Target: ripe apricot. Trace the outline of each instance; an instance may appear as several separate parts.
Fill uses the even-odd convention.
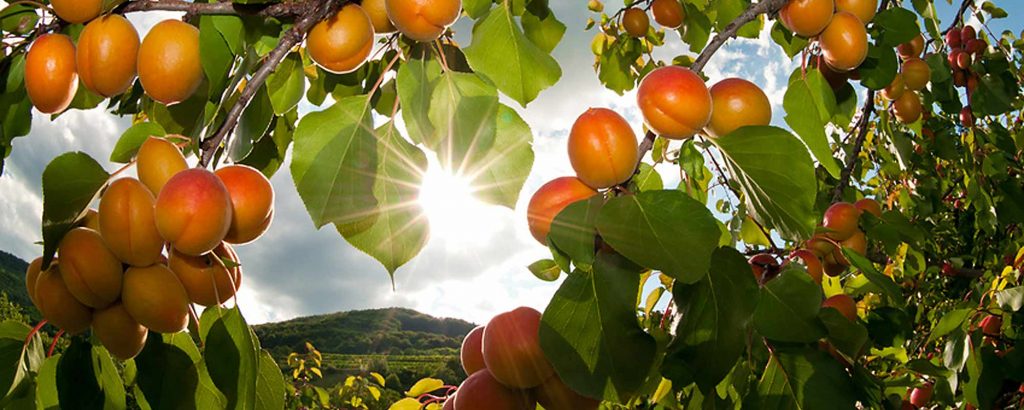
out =
[[[671,139],[683,139],[692,137],[709,123],[712,113],[712,102],[709,90],[701,77],[689,69],[677,66],[666,66],[651,71],[641,82],[637,91],[637,100],[646,124],[650,130],[663,137]]]
[[[900,56],[905,59],[914,58],[919,58],[924,49],[925,43],[923,35],[919,34],[909,41],[898,46],[897,50]]]
[[[771,105],[766,95],[755,83],[739,78],[729,78],[720,81],[710,88],[713,107],[710,122],[707,128],[712,136],[725,136],[743,126],[754,126],[769,125],[772,115]]]
[[[527,391],[504,385],[495,378],[487,368],[471,374],[460,386],[454,400],[454,408],[460,410],[533,410],[536,406],[536,401]]]
[[[762,253],[753,256],[747,260],[758,283],[764,283],[776,277],[780,272],[779,263],[775,257],[766,253]]]
[[[964,50],[969,53],[977,56],[982,54],[986,50],[988,45],[985,40],[981,39],[973,39],[964,45]]]
[[[651,11],[655,21],[663,27],[670,29],[675,29],[681,26],[685,19],[685,11],[678,0],[654,0],[651,4]]]
[[[847,12],[838,12],[833,17],[831,21],[821,34],[820,39],[821,50],[827,64],[839,71],[850,71],[858,67],[866,58],[868,49],[867,44],[868,37],[865,27],[857,17]]]
[[[142,267],[152,265],[160,260],[164,242],[156,228],[154,217],[155,198],[143,184],[134,178],[122,178],[111,183],[102,196],[99,207],[100,233],[108,248],[120,260],[130,265]]]
[[[576,177],[561,177],[550,181],[542,186],[532,197],[528,206],[528,223],[530,231],[536,240],[542,244],[547,244],[547,238],[553,219],[570,204],[578,201],[587,199],[598,193]]]
[[[26,270],[25,280],[27,293],[33,305],[39,306],[35,296],[35,288],[36,282],[41,272],[43,258],[39,257],[31,262]],[[57,260],[53,260],[51,263],[50,269],[56,269]]]
[[[811,237],[811,239],[807,240],[805,244],[805,248],[810,250],[821,259],[833,252],[835,248],[835,244],[823,234],[819,233]]]
[[[592,410],[597,409],[600,403],[598,400],[583,396],[568,387],[557,374],[552,376],[542,384],[536,387],[533,391],[538,403],[546,410]]]
[[[387,14],[386,6],[385,4],[386,0],[363,0],[360,5],[371,21],[375,34],[384,34],[396,31],[395,27],[392,23]]]
[[[988,336],[998,336],[1001,334],[1002,320],[1001,316],[991,315],[986,315],[982,320],[979,325],[982,330],[983,335]]]
[[[972,62],[972,58],[970,54],[961,50],[960,52],[956,54],[956,66],[961,69],[966,70],[970,68]]]
[[[903,75],[898,72],[891,83],[881,91],[881,96],[885,99],[893,101],[903,95],[906,90],[906,84]]]
[[[45,271],[40,272],[36,280],[35,291],[36,305],[40,312],[46,320],[70,334],[76,334],[81,333],[88,329],[92,320],[92,311],[76,299],[66,285],[59,265],[51,263],[51,268]]]
[[[222,242],[230,228],[232,220],[232,207],[230,195],[224,185],[216,175],[205,169],[192,168],[178,173],[171,178],[163,188],[157,198],[155,209],[156,226],[161,236],[180,252],[187,255],[200,255],[214,249]]]
[[[227,189],[232,203],[232,222],[224,241],[235,244],[242,244],[250,242],[256,239],[266,231],[273,216],[274,191],[270,182],[262,173],[251,167],[244,165],[231,165],[218,169],[215,173]]]
[[[852,298],[845,294],[838,294],[826,299],[822,304],[822,308],[832,308],[837,310],[844,316],[851,321],[855,321],[857,318],[856,305]]]
[[[176,333],[186,328],[188,321],[188,313],[189,299],[184,288],[173,272],[163,264],[157,264],[149,267],[141,268],[133,267],[128,269],[124,276],[124,286],[122,301],[124,307],[131,316],[142,325],[159,333]]]
[[[230,246],[222,243],[213,252],[198,256],[189,256],[175,250],[171,252],[168,262],[168,266],[176,275],[192,302],[204,306],[216,306],[224,303],[236,294],[242,275],[240,265],[238,256]]]
[[[852,14],[858,18],[865,25],[872,21],[875,15],[878,4],[878,0],[834,0],[836,9],[838,11],[847,12]]]
[[[365,11],[358,5],[350,3],[343,7],[333,16],[316,24],[310,32],[306,40],[307,50],[312,60],[327,71],[338,74],[348,73],[357,69],[366,62],[372,49],[374,41],[374,33],[373,24]]]
[[[84,23],[98,17],[102,12],[102,0],[51,0],[51,5],[55,14],[63,20],[69,23],[75,24]]]
[[[128,360],[138,355],[144,347],[148,332],[146,328],[139,324],[127,311],[120,302],[105,309],[96,311],[93,316],[92,328],[94,334],[112,355],[122,360]]]
[[[511,311],[499,314],[492,318],[484,329],[483,340],[483,355],[487,369],[498,381],[507,386],[515,388],[530,388],[539,385],[555,372],[540,347],[539,334],[541,313],[529,307],[521,307]]]
[[[961,44],[966,45],[972,40],[976,39],[976,29],[972,26],[964,26],[960,32]]]
[[[845,248],[849,248],[861,256],[865,255],[867,248],[867,243],[866,236],[863,232],[858,230],[849,238],[839,243]],[[844,264],[850,264],[846,260],[841,251],[837,249],[837,257]]]
[[[951,28],[945,35],[946,45],[953,49],[956,49],[962,46],[961,37],[961,30],[955,28]]]
[[[858,230],[858,224],[861,211],[852,204],[845,202],[837,202],[829,207],[824,214],[823,222],[823,226],[830,230],[824,235],[834,240],[839,241],[846,240],[855,234]]]
[[[35,40],[29,50],[25,59],[24,82],[28,97],[37,110],[44,114],[53,114],[65,111],[72,101],[78,88],[78,77],[76,69],[75,48],[70,38],[62,34],[45,34]]]
[[[632,7],[625,10],[622,17],[622,24],[627,34],[633,37],[643,37],[647,34],[650,25],[648,16],[644,10]]]
[[[914,388],[909,395],[909,403],[916,408],[924,408],[931,400],[933,393],[933,384],[926,384],[922,386]]]
[[[806,249],[801,249],[793,252],[787,262],[792,261],[799,259],[804,266],[811,277],[816,283],[820,284],[822,281],[824,270],[822,263],[818,256],[811,251]]]
[[[146,185],[154,196],[158,196],[166,182],[178,173],[188,168],[185,158],[177,146],[165,139],[157,137],[150,137],[141,146],[136,156],[137,170],[138,176],[141,182]]]
[[[879,203],[875,200],[871,198],[864,198],[855,202],[854,205],[855,207],[863,212],[867,212],[881,219],[882,213],[882,209]]]
[[[444,33],[446,29],[458,19],[462,7],[461,0],[384,0],[388,16],[397,30],[407,37],[420,42],[429,42],[437,39]]]
[[[97,210],[91,208],[86,211],[86,215],[81,218],[76,226],[85,227],[94,230],[98,232],[100,230],[99,223],[99,214]]]
[[[484,326],[478,326],[470,331],[464,339],[461,346],[460,353],[460,358],[462,367],[467,375],[471,375],[480,370],[486,368],[482,351],[482,341],[484,330]]]
[[[968,105],[968,107],[964,107],[961,111],[959,116],[961,123],[962,127],[972,127],[974,124],[974,118],[972,110]]]
[[[170,19],[160,22],[151,29],[142,42],[138,54],[138,76],[144,90],[154,100],[169,106],[186,100],[197,90],[203,79],[203,73],[200,61],[199,29],[179,20]]]
[[[902,63],[901,70],[901,74],[904,79],[906,86],[909,90],[917,91],[923,89],[930,80],[931,70],[927,63],[918,58],[909,58]]]
[[[79,37],[77,52],[77,69],[82,82],[87,89],[103,97],[110,97],[124,93],[132,85],[137,73],[136,69],[140,40],[137,31],[129,21],[120,15],[112,14],[94,20],[87,25]]]
[[[823,31],[829,23],[833,16],[835,4],[833,0],[790,0],[779,10],[779,21],[789,30],[798,35],[809,38],[817,35]]]
[[[916,92],[912,91],[907,91],[897,99],[892,104],[894,114],[898,120],[905,124],[909,124],[918,120],[921,116],[922,108],[920,98]]]
[[[622,116],[611,110],[603,108],[591,108],[578,117],[571,130],[568,140],[568,156],[578,178],[591,187],[599,189],[607,188],[626,181],[633,175],[638,159],[636,136],[629,124]]]
[[[60,268],[64,282],[71,293],[84,305],[99,309],[109,306],[120,297],[123,273],[121,261],[109,250],[99,233],[90,229],[78,227],[73,229],[66,234],[59,244]]]

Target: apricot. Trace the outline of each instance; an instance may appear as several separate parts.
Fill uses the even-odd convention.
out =
[[[816,283],[821,284],[823,276],[824,270],[822,263],[818,256],[811,251],[806,249],[801,249],[793,252],[787,262],[792,261],[799,259],[804,266],[811,277]]]
[[[906,87],[910,90],[917,91],[923,89],[930,80],[931,70],[927,63],[918,58],[909,58],[903,62],[901,69],[901,73],[905,81]]]
[[[852,14],[857,17],[864,24],[871,22],[875,15],[878,4],[878,0],[834,0],[836,9],[838,11],[847,12]]]
[[[143,184],[134,178],[122,178],[111,183],[102,196],[99,207],[100,233],[108,248],[119,260],[130,265],[142,267],[152,265],[160,260],[164,242],[156,228],[154,217],[154,208],[155,198]]]
[[[112,14],[95,19],[86,26],[79,38],[77,52],[77,70],[82,82],[87,89],[103,97],[109,97],[121,94],[131,87],[137,73],[136,67],[140,42],[139,35],[131,23],[121,15]]]
[[[831,253],[822,258],[822,262],[824,271],[827,275],[834,277],[838,276],[844,272],[845,272],[849,265],[844,262],[848,262],[844,258],[842,262],[838,261],[835,256],[836,250]]]
[[[571,130],[568,140],[568,157],[579,179],[589,186],[598,189],[607,188],[626,181],[633,175],[638,159],[637,138],[629,124],[622,116],[611,110],[603,108],[591,108],[578,117]]]
[[[867,44],[868,37],[865,27],[857,17],[847,12],[838,12],[833,17],[831,21],[820,36],[820,47],[827,64],[839,71],[850,71],[858,67],[866,58],[868,49]]]
[[[58,17],[67,22],[73,24],[85,23],[99,16],[102,12],[103,0],[51,0],[50,4],[54,12]]]
[[[820,258],[824,258],[826,255],[830,255],[835,249],[835,244],[823,234],[819,233],[811,237],[805,244],[805,248],[811,251]]]
[[[268,227],[273,215],[274,191],[270,182],[262,173],[251,167],[244,165],[231,165],[218,169],[215,173],[227,189],[232,205],[232,221],[227,235],[224,240],[229,243],[240,244],[251,242],[263,234]]]
[[[1002,319],[1000,316],[992,315],[988,315],[983,318],[979,325],[982,330],[983,335],[995,337],[1001,335]]]
[[[766,253],[762,253],[753,256],[747,260],[758,283],[764,283],[776,277],[780,272],[780,266],[778,261],[771,255]]]
[[[158,196],[164,185],[176,174],[188,168],[188,164],[179,148],[168,140],[157,137],[149,137],[141,146],[136,156],[137,170],[139,180],[146,185],[154,196]]]
[[[179,20],[170,19],[160,22],[151,29],[142,42],[138,52],[138,62],[137,66],[139,79],[145,91],[153,100],[169,106],[186,100],[197,90],[203,79],[203,73],[200,61],[200,34],[197,28]]]
[[[646,124],[650,130],[663,137],[671,139],[684,139],[692,137],[709,123],[712,113],[712,102],[709,90],[701,77],[689,69],[677,66],[666,66],[651,71],[641,82],[637,91],[637,100]]]
[[[956,66],[961,69],[966,70],[970,68],[972,62],[972,58],[970,54],[961,50],[956,56]]]
[[[51,268],[45,271],[40,272],[36,280],[34,293],[36,300],[36,306],[44,318],[49,322],[71,334],[79,334],[88,329],[92,320],[92,311],[76,299],[66,285],[59,265],[51,263]]]
[[[817,35],[823,31],[828,25],[833,16],[835,4],[833,0],[790,0],[779,10],[779,21],[789,30],[798,35],[809,38]]]
[[[650,23],[647,14],[641,9],[632,7],[625,10],[622,17],[622,24],[627,34],[636,38],[644,37],[648,32]]]
[[[534,389],[533,391],[538,403],[546,410],[592,410],[597,409],[600,403],[598,400],[583,396],[568,387],[557,374],[556,374]]]
[[[876,200],[869,198],[864,198],[855,202],[854,205],[855,207],[863,212],[866,212],[872,214],[877,217],[881,219],[882,213],[882,209],[880,205]]]
[[[77,226],[88,228],[94,230],[98,232],[100,230],[99,223],[99,214],[97,210],[93,209],[88,209],[83,217],[78,222]]]
[[[976,29],[972,26],[964,26],[960,32],[961,44],[966,45],[972,40],[976,39]]]
[[[867,248],[867,244],[866,235],[862,232],[858,230],[849,238],[839,243],[845,248],[849,248],[861,256],[865,255]],[[839,260],[845,264],[849,264],[842,255],[841,251],[837,249]]]
[[[493,376],[504,385],[515,388],[530,388],[539,385],[555,372],[540,347],[539,332],[541,313],[529,307],[521,307],[511,311],[499,314],[492,318],[485,328],[483,336],[483,355],[486,367]]]
[[[961,111],[959,116],[961,123],[962,127],[972,127],[974,124],[974,118],[972,110],[968,105],[968,107],[964,107]]]
[[[395,27],[392,23],[388,16],[385,4],[386,0],[363,0],[360,5],[371,21],[375,34],[384,34],[396,31]]]
[[[550,181],[538,189],[531,199],[528,206],[528,225],[531,233],[536,240],[542,244],[546,245],[552,222],[555,217],[570,204],[578,201],[587,199],[597,194],[595,190],[576,177],[561,177]]]
[[[824,214],[823,222],[823,226],[831,231],[824,235],[833,240],[840,241],[848,239],[858,231],[858,220],[861,211],[852,204],[845,202],[837,202],[829,207]]]
[[[533,410],[536,406],[536,400],[525,391],[505,385],[497,380],[488,369],[482,369],[469,376],[460,386],[454,400],[454,408],[458,410]]]
[[[461,346],[460,353],[460,358],[462,367],[467,375],[471,375],[480,370],[486,368],[482,351],[482,339],[484,331],[484,326],[478,326],[470,331],[464,339]]]
[[[92,328],[94,334],[112,355],[122,360],[128,360],[138,355],[144,347],[148,331],[133,318],[121,303],[117,303],[103,310],[96,311],[93,316]]]
[[[35,288],[37,280],[41,272],[43,258],[39,257],[31,262],[26,270],[25,279],[27,293],[33,305],[39,306],[35,296]],[[51,263],[50,269],[56,269],[57,260],[53,260]]]
[[[192,168],[178,173],[169,180],[158,195],[155,207],[155,219],[157,228],[161,236],[182,254],[197,256],[212,250],[224,240],[230,228],[232,220],[232,205],[230,195],[223,183],[216,175],[205,169]]]
[[[905,59],[918,58],[924,50],[925,44],[923,35],[919,34],[909,41],[898,46],[897,49],[900,56]]]
[[[359,68],[368,58],[374,43],[374,31],[373,24],[366,12],[358,5],[350,3],[343,7],[335,14],[329,18],[320,22],[313,27],[306,40],[307,50],[312,60],[327,71],[338,74],[349,73]]]
[[[743,126],[761,126],[770,124],[772,114],[771,105],[766,95],[755,83],[739,78],[728,78],[717,83],[710,88],[713,107],[708,130],[712,136],[725,136]]]
[[[69,291],[83,304],[92,308],[101,309],[113,303],[120,297],[123,273],[121,261],[109,249],[99,233],[90,229],[78,227],[73,229],[66,234],[59,244],[59,253],[62,277]]]
[[[78,78],[75,59],[75,48],[70,38],[62,34],[45,34],[36,39],[32,44],[25,59],[24,83],[29,99],[39,112],[46,114],[53,114],[61,112],[68,108],[76,93],[78,85]]]
[[[685,19],[685,11],[678,0],[654,0],[651,4],[651,11],[655,21],[663,27],[670,29],[675,29],[681,26]]]
[[[988,46],[985,40],[981,39],[973,39],[964,45],[964,50],[969,53],[975,55],[980,55],[986,50]]]
[[[385,0],[385,5],[388,16],[397,30],[407,37],[416,41],[425,42],[436,40],[444,33],[446,29],[458,19],[462,7],[461,0]]]
[[[169,268],[174,272],[186,291],[190,300],[194,303],[204,306],[212,306],[221,305],[235,295],[240,284],[242,275],[238,256],[228,244],[220,244],[213,252],[198,256],[185,255],[177,251],[171,251],[168,263]],[[231,264],[225,264],[224,260],[228,260]]]
[[[912,91],[907,91],[897,99],[892,104],[894,114],[898,120],[905,124],[909,124],[915,122],[921,117],[922,107],[920,98],[916,92]]]
[[[931,400],[933,393],[933,384],[926,384],[922,386],[914,388],[909,395],[909,403],[917,408],[924,408]]]
[[[845,294],[839,294],[828,298],[821,304],[822,308],[832,308],[837,310],[850,321],[855,321],[857,318],[856,305],[852,298]]]
[[[906,86],[904,78],[901,73],[897,73],[891,83],[881,91],[881,96],[885,99],[893,101],[902,96],[906,90]]]
[[[122,303],[127,311],[139,324],[160,333],[176,333],[186,328],[188,320],[189,299],[185,289],[172,271],[164,265],[158,264],[143,268],[133,267],[128,269],[124,276],[124,288],[122,296]]]

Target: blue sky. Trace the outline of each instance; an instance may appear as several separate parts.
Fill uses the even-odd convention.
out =
[[[577,1],[551,1],[557,15],[569,28],[554,54],[564,70],[562,80],[520,112],[534,131],[537,160],[515,211],[476,202],[441,172],[429,171],[422,195],[433,235],[423,253],[396,273],[395,290],[383,266],[346,243],[331,227],[316,230],[296,192],[286,168],[272,179],[277,194],[275,222],[262,240],[238,248],[246,278],[237,302],[252,324],[343,310],[397,306],[410,307],[432,315],[462,318],[480,323],[499,312],[525,304],[542,310],[559,284],[538,281],[526,268],[527,264],[550,255],[529,236],[525,221],[525,205],[534,190],[551,178],[573,174],[565,152],[566,134],[577,116],[590,107],[609,107],[625,115],[639,133],[641,122],[632,92],[621,97],[601,87],[592,68],[593,58],[589,46],[593,32],[582,31],[589,12]],[[130,124],[128,119],[120,119],[99,110],[68,112],[54,122],[38,114],[34,117],[32,135],[15,140],[14,151],[0,180],[0,248],[29,261],[39,255],[39,222],[42,210],[40,178],[45,165],[61,152],[81,150],[102,161],[107,157],[117,139]],[[705,70],[712,82],[735,75],[755,82],[763,88],[775,107],[773,125],[784,126],[781,104],[786,79],[797,64],[786,57],[764,34],[758,39],[733,41],[717,53]],[[172,13],[143,13],[130,16],[142,35],[160,19],[177,17]],[[687,51],[677,35],[668,34],[667,45],[658,49],[655,56],[668,60]],[[1024,14],[1024,2],[1017,0],[995,1],[1015,17]],[[1007,28],[1019,32],[1022,27],[1006,19],[989,23],[996,34]],[[460,44],[468,44],[469,21],[461,21],[456,27]],[[662,165],[661,170],[668,187],[678,182],[677,170]],[[938,0],[939,17],[950,18],[955,6]],[[620,2],[608,0],[609,10]],[[108,171],[117,168],[112,164],[105,164]],[[306,104],[304,110],[319,110]]]

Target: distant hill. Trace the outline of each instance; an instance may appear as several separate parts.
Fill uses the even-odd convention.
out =
[[[0,291],[5,292],[7,294],[10,301],[18,304],[25,308],[26,312],[37,318],[38,316],[28,296],[25,284],[25,273],[29,263],[7,252],[0,251]]]

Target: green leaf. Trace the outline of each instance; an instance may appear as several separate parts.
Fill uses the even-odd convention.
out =
[[[828,339],[839,351],[852,358],[857,358],[861,353],[868,340],[868,330],[858,321],[851,321],[835,309],[821,309],[819,313],[819,317],[828,331]]]
[[[229,73],[234,63],[235,57],[225,38],[217,29],[213,21],[213,16],[200,16],[199,20],[201,64],[209,86],[209,94],[218,98],[224,91]]]
[[[443,166],[450,171],[461,173],[478,165],[489,153],[495,142],[496,134],[496,115],[499,106],[497,90],[477,75],[450,71],[442,76],[438,85],[433,91],[429,108],[429,118],[435,129],[435,135],[426,145],[436,151]]]
[[[961,308],[949,311],[944,314],[934,326],[929,334],[928,341],[933,341],[956,330],[963,330],[963,325],[969,316],[976,311],[972,308]]]
[[[188,353],[180,347],[167,342],[158,333],[150,332],[143,350],[134,360],[138,369],[136,380],[137,385],[136,398],[140,397],[155,410],[189,408],[197,408],[196,398],[199,381],[199,373],[195,363]]]
[[[684,2],[685,15],[683,24],[678,30],[684,42],[689,45],[689,50],[694,53],[698,53],[702,51],[710,38],[712,23],[707,13],[704,12],[703,8],[697,8],[689,2]]]
[[[639,167],[639,171],[631,180],[632,185],[635,186],[637,192],[660,190],[664,189],[664,183],[660,174],[652,165],[645,163],[641,163]]]
[[[783,48],[783,50],[789,58],[793,58],[803,50],[805,49],[809,42],[809,40],[796,35],[787,29],[777,20],[773,25],[771,31],[771,38],[779,45]]]
[[[493,0],[463,0],[462,3],[464,12],[472,19],[478,19],[487,13],[493,3]]]
[[[904,302],[903,294],[901,288],[890,277],[883,274],[874,267],[872,262],[848,248],[844,247],[842,250],[844,255],[851,264],[862,272],[865,277],[872,283],[879,287],[887,298],[893,303],[898,306],[902,306]]]
[[[753,217],[765,224],[767,228],[778,230],[783,239],[796,240],[810,238],[817,217],[813,209],[817,184],[811,159],[805,146],[788,132],[777,127],[743,127],[725,136],[712,140],[722,154],[726,167],[743,194],[745,202]]]
[[[595,248],[597,232],[595,226],[596,219],[604,203],[604,197],[597,195],[588,200],[574,202],[561,211],[552,221],[549,236],[549,240],[560,250],[569,256],[575,266],[580,269],[590,271],[595,259]]]
[[[542,7],[528,7],[522,17],[521,22],[526,37],[544,52],[550,54],[556,47],[561,40],[566,30],[566,26],[556,18],[553,12],[546,5]],[[530,4],[540,4],[540,1],[535,1]]]
[[[162,137],[166,135],[166,131],[158,124],[148,121],[135,124],[123,133],[116,144],[110,156],[110,161],[117,163],[127,163],[132,161],[141,146],[149,137],[154,136]]]
[[[995,296],[998,303],[1003,309],[1009,310],[1014,312],[1019,311],[1024,304],[1024,287],[1019,286],[1017,287],[1009,288],[995,293]]]
[[[539,92],[555,84],[561,76],[561,69],[556,61],[542,49],[527,38],[510,13],[506,3],[489,11],[473,28],[472,43],[464,50],[469,63],[473,70],[485,75],[493,81],[501,91],[524,106],[536,98]]]
[[[304,95],[306,88],[306,83],[301,59],[295,52],[288,55],[268,78],[266,84],[269,95],[270,102],[276,115],[283,115],[296,107]]]
[[[62,409],[87,409],[104,408],[107,402],[105,395],[97,379],[96,371],[93,366],[92,347],[88,342],[82,339],[72,339],[72,343],[64,352],[57,366],[56,373],[56,382],[59,399]]]
[[[548,259],[542,259],[530,264],[528,268],[537,278],[548,282],[552,282],[556,280],[560,277],[561,270],[554,260]]]
[[[96,378],[100,388],[104,395],[104,408],[113,410],[126,408],[126,391],[118,369],[107,350],[101,346],[93,346],[91,350],[91,357]]]
[[[753,317],[755,327],[760,334],[767,338],[778,341],[808,343],[815,342],[826,335],[826,329],[818,318],[822,297],[821,288],[805,272],[798,269],[787,269],[760,289],[760,299]]]
[[[21,35],[29,32],[34,28],[39,19],[39,15],[35,7],[27,4],[14,4],[3,8],[0,12],[0,30],[9,33]]]
[[[243,159],[251,153],[255,143],[265,136],[274,118],[274,109],[265,84],[258,89],[250,102],[241,115],[236,130],[227,147],[229,159],[236,161]]]
[[[48,267],[63,236],[74,227],[74,223],[81,217],[111,176],[93,159],[82,151],[60,155],[48,164],[42,175],[43,199],[42,233],[44,244],[43,265]]]
[[[871,33],[877,45],[891,49],[911,40],[920,33],[920,29],[917,23],[918,17],[914,12],[900,7],[891,7],[877,14],[872,21],[872,28]]]
[[[981,346],[972,349],[967,358],[967,368],[968,378],[963,385],[963,395],[965,400],[978,408],[985,409],[993,408],[993,404],[1000,394],[1005,377],[1003,373],[1001,364],[1003,359],[997,356],[992,346]]]
[[[830,87],[818,70],[808,70],[806,78],[795,74],[790,82],[784,97],[783,105],[786,112],[785,121],[796,133],[815,157],[829,173],[834,178],[838,179],[840,175],[840,168],[832,152],[825,130],[836,108],[836,103],[834,95]]]
[[[777,348],[770,359],[758,386],[759,409],[855,409],[856,398],[853,383],[846,371],[839,363],[825,352],[811,348]]]
[[[62,357],[60,353],[45,359],[39,370],[36,377],[36,390],[35,394],[37,402],[37,408],[45,410],[60,410],[59,399],[59,395],[56,382],[56,376],[58,364]]]
[[[861,76],[861,84],[869,89],[879,90],[883,89],[889,85],[893,80],[898,72],[899,66],[895,51],[890,47],[878,46],[871,44],[868,48],[868,53],[864,62],[857,68]]]
[[[399,98],[402,109],[402,115],[411,139],[416,142],[431,146],[435,140],[434,136],[435,130],[429,116],[429,112],[433,91],[436,87],[441,74],[441,66],[436,60],[423,58],[411,58],[401,65],[398,71],[396,79]]]
[[[256,402],[255,409],[260,410],[274,410],[284,408],[285,404],[285,382],[281,370],[269,352],[265,350],[260,350],[259,372],[259,376],[256,387]]]
[[[605,204],[597,218],[596,226],[604,241],[626,257],[645,267],[662,271],[672,277],[687,283],[692,283],[706,277],[712,253],[716,247],[721,234],[716,221],[710,211],[701,203],[676,190],[642,192],[635,195],[623,196],[612,199]]]
[[[337,226],[366,221],[366,215],[374,215],[377,203],[373,190],[376,178],[377,160],[377,142],[373,133],[371,113],[367,96],[361,95],[342,99],[326,110],[307,114],[302,118],[295,132],[291,171],[297,190],[317,228],[333,222]]]
[[[483,158],[463,168],[462,174],[472,176],[473,195],[484,202],[504,206],[513,210],[518,199],[523,186],[531,171],[535,157],[532,146],[533,136],[528,124],[510,107],[499,104],[496,116],[496,127],[494,141]]]
[[[33,382],[29,375],[38,371],[44,359],[42,342],[38,332],[26,343],[30,329],[26,324],[13,320],[7,320],[0,324],[0,397],[4,398],[0,405],[9,406],[20,392],[30,387]]]
[[[635,311],[637,304],[636,296],[640,288],[640,268],[618,255],[603,251],[598,254],[592,273],[577,270],[568,276],[554,296],[543,315],[540,330],[540,342],[545,354],[565,383],[574,390],[586,396],[603,398],[607,400],[620,402],[636,393],[654,364],[655,340],[638,325]]]
[[[204,311],[200,320],[201,336],[204,342],[203,361],[213,382],[228,400],[228,408],[245,409],[252,408],[256,401],[256,387],[259,374],[260,363],[258,342],[237,307],[230,309],[219,307],[210,307]]]

